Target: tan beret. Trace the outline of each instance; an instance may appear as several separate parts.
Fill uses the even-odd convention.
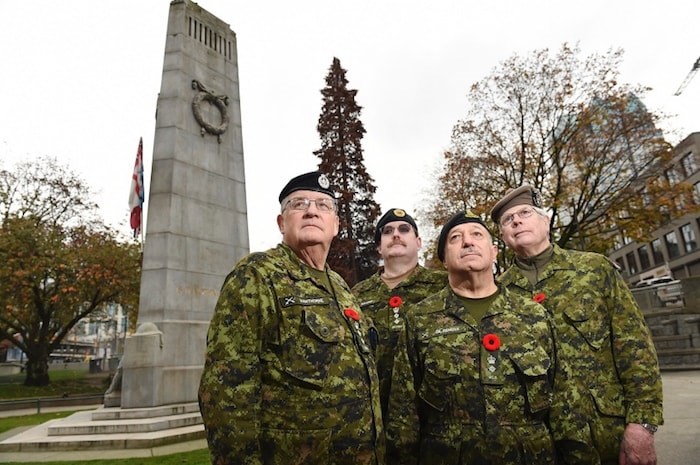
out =
[[[501,216],[503,212],[515,206],[522,205],[529,205],[537,207],[541,207],[540,192],[530,185],[523,185],[519,187],[511,190],[492,207],[490,214],[494,223],[498,224]]]

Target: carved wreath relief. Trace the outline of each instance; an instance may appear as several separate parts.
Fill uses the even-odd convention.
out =
[[[195,119],[201,127],[200,132],[203,137],[207,133],[217,136],[218,143],[221,143],[221,136],[227,129],[229,122],[229,118],[227,108],[230,100],[228,96],[224,95],[218,95],[207,89],[203,84],[196,80],[192,80],[192,88],[200,90],[192,101],[192,108]],[[221,116],[221,123],[217,126],[206,121],[202,113],[201,105],[203,101],[208,103],[214,106],[218,109]]]

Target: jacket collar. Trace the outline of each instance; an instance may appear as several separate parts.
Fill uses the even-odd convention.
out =
[[[553,243],[553,249],[552,254],[549,260],[543,267],[539,273],[539,282],[547,279],[558,271],[565,270],[575,270],[575,265],[571,260],[569,252]],[[506,287],[512,284],[524,289],[529,289],[532,287],[527,279],[518,266],[515,264],[508,269],[498,278],[498,282],[502,283]]]

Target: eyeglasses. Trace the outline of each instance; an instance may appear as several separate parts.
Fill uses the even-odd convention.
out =
[[[335,211],[336,207],[336,200],[329,198],[310,199],[306,198],[292,198],[287,201],[283,210],[289,208],[292,210],[301,211],[306,211],[310,207],[311,203],[315,204],[317,210],[325,213]]]
[[[500,226],[504,227],[510,225],[514,220],[516,216],[521,219],[523,219],[531,217],[535,211],[532,207],[527,207],[508,215],[502,217],[500,222]]]
[[[395,229],[395,227],[390,225],[385,225],[382,229],[382,235],[392,235],[396,229],[402,234],[406,234],[410,232],[413,228],[408,224],[403,223],[403,224],[398,225]]]

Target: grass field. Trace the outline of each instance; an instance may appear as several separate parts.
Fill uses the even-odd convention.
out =
[[[87,465],[208,465],[211,463],[207,449],[193,451],[163,456],[143,458],[121,459],[92,460],[88,461],[72,461],[50,462],[8,462],[3,465]]]
[[[24,386],[23,384],[25,377],[24,373],[0,376],[0,400],[42,397],[51,397],[69,395],[102,394],[109,385],[110,375],[106,373],[94,374],[78,370],[57,370],[50,372],[50,384],[44,387]]]
[[[0,400],[6,400],[36,397],[47,397],[60,396],[65,394],[70,395],[103,394],[108,385],[109,378],[108,374],[89,374],[84,371],[75,371],[67,370],[51,372],[51,385],[39,388],[23,386],[24,374],[0,376]],[[94,460],[86,461],[34,462],[21,462],[21,465],[74,465],[78,464],[95,465],[209,465],[210,461],[207,449],[199,450],[163,456],[144,458]],[[37,425],[47,421],[71,415],[74,411],[66,411],[0,418],[0,434],[19,427]],[[9,462],[2,465],[20,465],[20,462]]]

